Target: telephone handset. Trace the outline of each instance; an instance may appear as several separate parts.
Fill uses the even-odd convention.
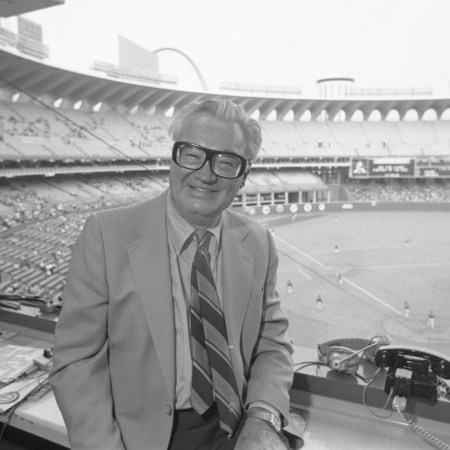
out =
[[[379,367],[388,368],[386,376],[385,388],[385,392],[388,393],[393,389],[394,395],[421,397],[435,402],[437,398],[438,377],[446,379],[450,379],[450,358],[440,353],[417,347],[398,345],[387,345],[380,348],[375,356],[375,362]]]

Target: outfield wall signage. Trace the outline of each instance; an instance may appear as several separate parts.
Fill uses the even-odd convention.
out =
[[[416,172],[418,177],[434,178],[435,177],[450,177],[450,161],[433,161],[431,160],[427,162],[422,161],[416,163]]]
[[[350,173],[350,177],[355,178],[409,178],[416,177],[427,178],[450,177],[450,159],[445,157],[438,160],[431,158],[427,160],[423,159],[396,157],[384,157],[380,158],[353,158]]]
[[[415,176],[415,160],[410,158],[396,157],[383,157],[381,158],[375,158],[371,159],[365,158],[353,158],[352,163],[351,176],[355,178],[374,178],[407,177],[411,177]]]

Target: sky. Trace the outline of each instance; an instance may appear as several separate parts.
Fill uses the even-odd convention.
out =
[[[164,47],[174,47],[187,54],[198,65],[211,91],[217,91],[221,82],[253,83],[259,85],[292,86],[301,87],[303,97],[317,96],[317,79],[338,76],[355,78],[355,87],[386,88],[431,88],[436,96],[450,96],[450,1],[446,0],[66,0],[65,4],[26,14],[25,17],[42,25],[44,42],[50,49],[49,63],[72,70],[87,72],[94,59],[118,64],[118,34],[151,51]],[[160,52],[159,56],[160,72],[177,76],[180,88],[200,90],[201,86],[193,69],[183,57],[174,52]]]

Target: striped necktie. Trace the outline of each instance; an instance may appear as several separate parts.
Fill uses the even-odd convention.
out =
[[[216,402],[221,428],[231,435],[237,430],[241,415],[241,406],[231,361],[224,318],[210,267],[208,246],[212,235],[209,231],[197,230],[195,234],[198,246],[192,267],[191,286],[191,293],[192,299],[190,319],[191,323],[191,339],[193,364],[191,404],[197,413],[202,414]]]

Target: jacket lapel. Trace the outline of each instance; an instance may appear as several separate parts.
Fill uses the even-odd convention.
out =
[[[235,358],[240,358],[239,347],[240,349],[240,339],[243,323],[251,295],[254,278],[254,250],[245,243],[245,238],[248,233],[247,229],[238,222],[229,214],[225,212],[223,218],[222,252],[223,256],[222,264],[223,270],[223,305],[228,337],[230,344],[235,346],[236,351]]]
[[[132,244],[127,247],[132,268],[156,351],[160,361],[170,393],[174,394],[175,378],[175,334],[174,311],[172,295],[168,241],[166,229],[166,214],[165,209],[166,193],[148,203],[144,213],[134,226],[136,231],[140,238]]]

